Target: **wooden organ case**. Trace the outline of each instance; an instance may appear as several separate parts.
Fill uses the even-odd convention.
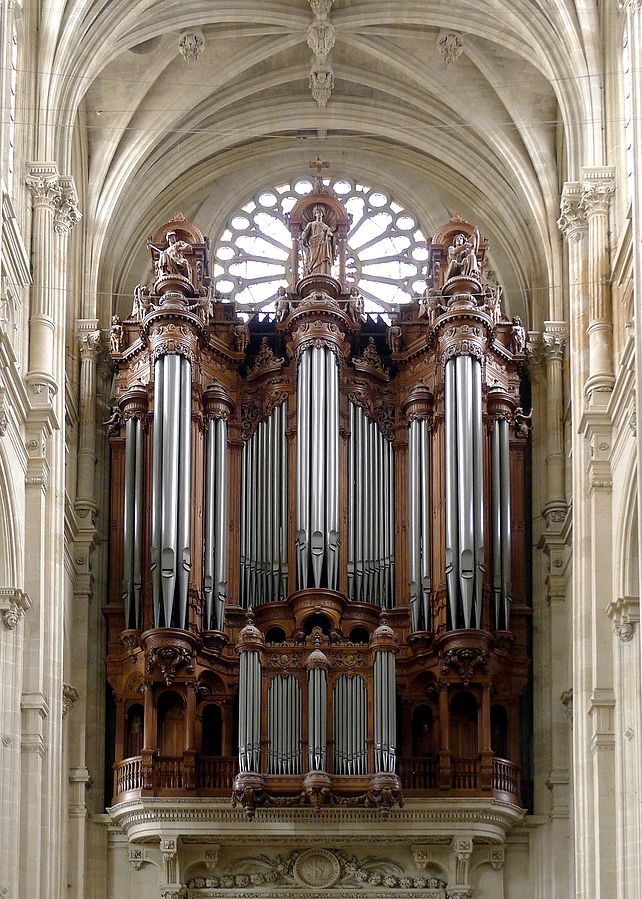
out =
[[[526,576],[525,461],[530,418],[522,412],[524,329],[502,311],[501,289],[483,280],[486,243],[468,223],[456,217],[438,231],[429,247],[429,290],[389,321],[365,315],[358,291],[346,288],[348,214],[319,178],[314,191],[293,208],[289,222],[293,245],[291,286],[278,292],[276,314],[242,320],[233,304],[214,298],[209,284],[207,239],[181,216],[162,226],[150,241],[155,280],[137,291],[131,317],[112,321],[111,345],[117,403],[107,425],[111,447],[111,562],[107,670],[116,705],[114,804],[140,796],[232,796],[250,817],[259,806],[332,804],[377,807],[384,815],[405,796],[487,796],[520,804],[521,700],[529,675],[529,616]]]

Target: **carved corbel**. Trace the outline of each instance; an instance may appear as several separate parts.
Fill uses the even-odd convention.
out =
[[[0,588],[0,611],[5,626],[10,630],[14,629],[22,617],[31,606],[31,600],[29,596],[21,590],[10,587]]]
[[[455,880],[456,884],[467,884],[469,875],[469,864],[473,851],[473,839],[471,835],[470,837],[454,837],[451,843],[451,850],[455,857]],[[454,896],[453,892],[449,891],[448,896]],[[469,895],[468,891],[465,891],[465,895]]]
[[[625,596],[609,603],[606,610],[607,614],[612,619],[614,632],[623,643],[630,642],[634,637],[636,626],[639,622],[640,614],[640,606],[638,597],[631,597]]]
[[[62,716],[64,719],[78,698],[79,694],[78,690],[70,684],[63,682],[62,693],[63,700],[62,705]]]

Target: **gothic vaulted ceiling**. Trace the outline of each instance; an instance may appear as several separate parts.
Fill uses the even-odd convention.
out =
[[[40,105],[50,157],[76,174],[88,237],[86,293],[121,295],[120,308],[125,311],[133,285],[147,277],[146,237],[178,209],[216,240],[232,211],[258,190],[309,173],[309,162],[319,154],[331,163],[328,173],[380,186],[416,215],[427,235],[456,212],[476,223],[490,240],[492,265],[505,286],[511,312],[526,315],[531,326],[561,313],[556,287],[560,282],[560,243],[556,225],[561,180],[577,176],[576,164],[601,164],[599,142],[590,131],[600,119],[592,89],[594,23],[586,10],[579,18],[573,0],[335,0],[325,20],[323,0],[73,0],[46,5],[40,28],[50,75],[43,78]],[[323,89],[332,91],[324,106]]]

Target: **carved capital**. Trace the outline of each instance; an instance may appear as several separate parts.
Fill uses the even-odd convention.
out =
[[[547,360],[562,362],[565,350],[567,337],[567,327],[565,322],[547,321],[545,324],[545,329],[542,338],[542,347],[544,355]]]
[[[489,851],[489,861],[493,869],[497,871],[501,870],[503,868],[505,860],[505,848],[502,846],[497,846],[495,847],[491,847]]]
[[[621,11],[628,12],[634,14],[642,9],[642,0],[619,0],[618,6]]]
[[[581,188],[579,182],[567,182],[564,186],[560,206],[560,216],[557,221],[558,228],[570,243],[581,239],[587,226],[586,211],[582,203]]]
[[[62,191],[56,164],[52,163],[43,163],[29,165],[29,172],[24,179],[32,197],[32,204],[34,208],[42,207],[54,212],[60,199]]]
[[[72,178],[67,176],[60,178],[60,184],[61,192],[54,211],[54,228],[55,232],[61,235],[67,235],[80,220],[82,216],[79,209],[77,192]]]
[[[45,208],[53,213],[53,226],[57,234],[68,234],[81,217],[75,185],[71,176],[59,176],[56,163],[30,163],[29,171],[25,178],[25,182],[32,195],[32,203],[34,208]]]
[[[583,169],[583,178],[581,188],[581,204],[588,217],[607,214],[610,202],[615,190],[614,182],[615,178],[613,169],[604,167]]]

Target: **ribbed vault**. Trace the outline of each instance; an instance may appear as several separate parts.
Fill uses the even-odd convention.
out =
[[[330,173],[379,184],[415,210],[427,235],[454,212],[471,219],[490,238],[492,262],[513,310],[534,326],[548,318],[560,318],[560,243],[556,225],[561,180],[578,177],[580,166],[602,164],[601,109],[594,69],[593,24],[586,10],[579,17],[574,0],[552,6],[545,0],[480,0],[367,2],[335,0],[329,15],[337,37],[330,56],[335,78],[333,95],[323,110],[313,99],[307,82],[312,56],[306,35],[314,16],[308,0],[209,2],[72,0],[51,5],[40,27],[51,72],[41,80],[42,157],[54,158],[79,181],[90,248],[84,293],[104,323],[111,312],[105,298],[116,296],[119,309],[126,312],[133,285],[148,276],[144,240],[157,224],[180,209],[215,239],[230,212],[245,195],[277,181],[303,175],[318,152],[331,163]],[[190,30],[201,30],[206,44],[197,60],[188,65],[179,52],[179,35]],[[458,32],[464,45],[461,57],[446,66],[437,43],[442,30]]]

